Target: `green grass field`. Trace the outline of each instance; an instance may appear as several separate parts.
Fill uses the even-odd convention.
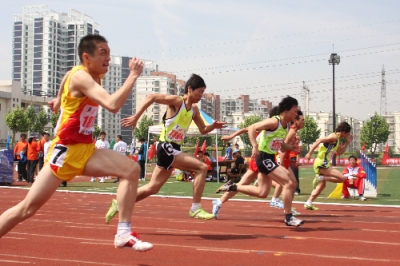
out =
[[[326,198],[333,191],[336,185],[328,182],[326,187],[316,202],[347,203],[360,203],[371,204],[394,205],[400,205],[400,168],[378,168],[378,194],[377,198],[372,199],[362,202],[357,199],[335,200]],[[117,184],[113,183],[113,180],[106,180],[106,183],[76,182],[69,183],[67,188],[59,188],[59,190],[69,190],[95,192],[105,192],[114,193],[116,192]],[[158,194],[168,196],[192,196],[192,183],[186,182],[176,181],[175,178],[170,178],[167,182],[161,189]],[[312,190],[312,181],[314,177],[312,168],[300,168],[300,184],[301,194],[295,197],[294,201],[306,201],[308,198]],[[207,182],[203,196],[213,198],[219,198],[221,195],[214,192],[221,185],[216,182]],[[235,198],[242,199],[259,199],[238,193]],[[148,182],[139,182],[140,187]],[[273,188],[268,198],[269,199],[273,192]]]

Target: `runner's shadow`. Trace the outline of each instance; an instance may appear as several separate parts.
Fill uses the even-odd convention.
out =
[[[357,228],[342,228],[344,227],[339,228],[335,228],[317,227],[306,227],[306,225],[303,225],[305,226],[294,228],[290,228],[291,231],[302,232],[319,232],[323,231],[324,232],[343,231],[358,231],[361,229]],[[307,223],[309,223],[308,220]]]
[[[331,211],[338,212],[361,212],[359,213],[366,212],[381,212],[383,211],[368,210],[345,210],[341,209],[343,210],[326,210],[327,212]],[[349,216],[352,217],[354,216]]]

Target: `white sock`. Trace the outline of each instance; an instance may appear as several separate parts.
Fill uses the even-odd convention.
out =
[[[308,200],[307,199],[306,205],[311,206],[312,205],[312,201]]]
[[[217,201],[217,204],[219,207],[222,206],[223,203],[222,202],[219,198]]]
[[[192,203],[191,211],[194,212],[198,210],[200,207],[201,209],[201,203]]]
[[[129,222],[119,222],[118,224],[117,235],[120,236],[125,236],[131,233],[131,223]]]
[[[276,198],[272,197],[271,200],[273,202],[275,202],[279,199],[277,198]]]

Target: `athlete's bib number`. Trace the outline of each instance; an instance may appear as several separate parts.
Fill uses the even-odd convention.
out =
[[[91,133],[94,132],[94,124],[97,114],[98,107],[94,106],[86,105],[83,109],[80,116],[80,128],[79,133],[87,135],[93,134]]]
[[[62,167],[65,160],[66,155],[68,148],[69,147],[60,144],[56,144],[53,149],[50,159],[50,163],[53,165],[60,167]]]

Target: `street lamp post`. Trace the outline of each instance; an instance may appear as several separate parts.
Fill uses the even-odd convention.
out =
[[[336,126],[336,121],[335,104],[335,65],[338,65],[340,62],[340,56],[335,53],[332,53],[329,60],[329,64],[333,66],[333,89],[332,93],[333,99],[333,107],[332,112],[333,112],[332,116],[333,120],[333,131],[331,132],[335,132]]]

